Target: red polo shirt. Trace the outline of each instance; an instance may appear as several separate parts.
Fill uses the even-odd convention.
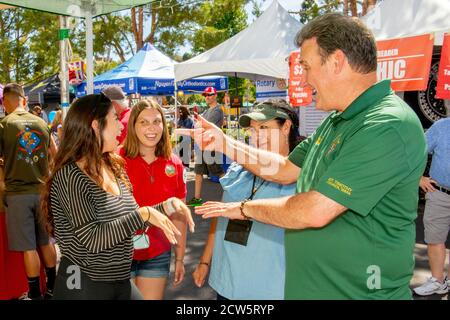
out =
[[[124,158],[126,162],[126,169],[133,188],[133,194],[137,203],[140,207],[145,206],[151,206],[164,201],[171,197],[176,197],[182,199],[186,197],[186,186],[184,174],[184,167],[181,160],[174,154],[169,160],[159,157],[151,164],[147,164],[140,155],[133,159],[124,156],[123,148],[119,152]],[[146,249],[135,250],[133,259],[138,260],[147,260],[170,250],[171,246],[162,230],[156,227],[150,227],[147,232],[150,240],[150,247]],[[142,234],[141,230],[136,234]]]
[[[127,128],[131,111],[131,110],[132,109],[128,108],[122,112],[119,117],[119,120],[123,126],[123,128],[121,132],[121,135],[117,138],[119,142],[120,145],[123,145],[124,140],[125,141],[127,133]]]

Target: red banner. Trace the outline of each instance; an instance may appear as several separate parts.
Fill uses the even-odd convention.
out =
[[[437,83],[436,92],[436,97],[440,99],[450,99],[450,35],[448,32],[444,37],[441,53],[441,57],[439,67]]]
[[[295,107],[304,106],[311,104],[312,100],[312,89],[308,86],[302,86],[302,79],[303,69],[300,63],[300,52],[292,52],[290,56],[290,71],[288,92],[290,104]]]
[[[387,40],[377,41],[377,59],[378,63],[377,74],[379,80],[386,79],[391,79],[391,86],[394,91],[408,91],[425,90],[427,87],[428,79],[431,63],[434,39],[430,33],[425,35]]]

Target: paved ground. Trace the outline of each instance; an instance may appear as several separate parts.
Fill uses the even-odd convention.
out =
[[[204,220],[195,215],[196,233],[188,235],[188,245],[185,259],[186,275],[185,279],[179,287],[173,288],[171,282],[167,288],[165,298],[171,300],[184,299],[188,300],[207,299],[205,300],[215,299],[215,294],[207,283],[203,288],[198,288],[194,285],[191,274],[199,260],[202,253],[204,244],[206,240],[209,227],[209,220]],[[411,282],[411,287],[413,288],[425,282],[427,278],[432,275],[429,269],[426,248],[423,239],[423,225],[422,220],[423,204],[419,208],[419,215],[417,221],[417,241],[415,251],[416,265],[414,275]],[[222,191],[219,183],[212,182],[208,179],[205,179],[202,195],[204,199],[213,200],[220,200],[222,195]],[[194,189],[193,172],[188,175],[188,192],[187,199],[192,198]],[[448,295],[440,296],[436,296],[426,297],[428,298],[414,297],[416,299],[422,299],[435,300],[448,299]],[[450,241],[447,241],[447,248],[450,248]]]
[[[201,299],[208,300],[215,299],[215,293],[209,286],[207,283],[201,288],[196,287],[193,281],[192,274],[196,266],[203,251],[203,248],[206,241],[209,228],[209,219],[203,219],[193,213],[196,228],[195,233],[191,234],[189,232],[187,243],[188,244],[185,257],[185,265],[186,273],[185,280],[176,289],[172,285],[172,279],[169,279],[170,281],[166,291],[165,298],[170,300],[175,299]],[[209,200],[221,200],[222,194],[222,190],[219,183],[212,182],[208,179],[204,179],[202,194],[203,198]],[[187,190],[188,188],[187,201],[193,197],[194,187],[194,175],[192,172],[188,175]],[[171,276],[173,276],[173,270],[174,262],[170,265],[172,269]]]

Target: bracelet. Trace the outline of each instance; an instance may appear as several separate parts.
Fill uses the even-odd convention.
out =
[[[203,264],[209,267],[209,263],[205,262],[199,262],[199,265],[202,265]]]
[[[184,263],[184,259],[175,259],[176,262],[180,261],[180,262]]]
[[[250,200],[251,199],[246,199],[242,201],[240,205],[240,212],[242,216],[245,220],[250,220],[250,216],[249,218],[244,212],[244,204]]]
[[[146,207],[148,214],[147,220],[144,222],[144,225],[149,226],[149,227],[153,225],[149,222],[149,221],[151,217],[151,210],[150,212],[149,207]]]
[[[165,202],[167,206],[168,212],[167,211],[166,215],[169,216],[176,212],[176,211],[173,205],[172,200],[171,201],[170,199]]]

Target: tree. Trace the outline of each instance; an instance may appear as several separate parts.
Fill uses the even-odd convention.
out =
[[[247,15],[244,7],[247,1],[243,0],[236,0],[232,1],[226,0],[213,0],[204,2],[198,9],[198,14],[195,16],[198,17],[197,24],[202,27],[197,29],[190,40],[193,45],[193,53],[201,53],[221,43],[243,30],[247,25]]]
[[[301,4],[301,10],[298,12],[292,12],[300,15],[300,22],[305,23],[316,17],[325,13],[330,12],[341,11],[345,15],[350,15],[355,17],[365,15],[371,8],[375,6],[377,0],[318,0],[304,0]]]
[[[252,6],[252,14],[255,18],[256,19],[261,16],[261,15],[263,12],[261,7],[262,3],[261,3],[257,0],[251,0]]]
[[[337,11],[341,4],[341,0],[326,0],[322,1],[308,0],[304,0],[301,5],[301,11],[297,12],[300,16],[300,21],[304,24],[316,17],[325,13],[330,12]]]
[[[0,62],[0,82],[5,83],[11,82],[24,83],[30,82],[38,78],[44,77],[53,74],[58,64],[58,17],[50,14],[17,8],[0,11]]]

